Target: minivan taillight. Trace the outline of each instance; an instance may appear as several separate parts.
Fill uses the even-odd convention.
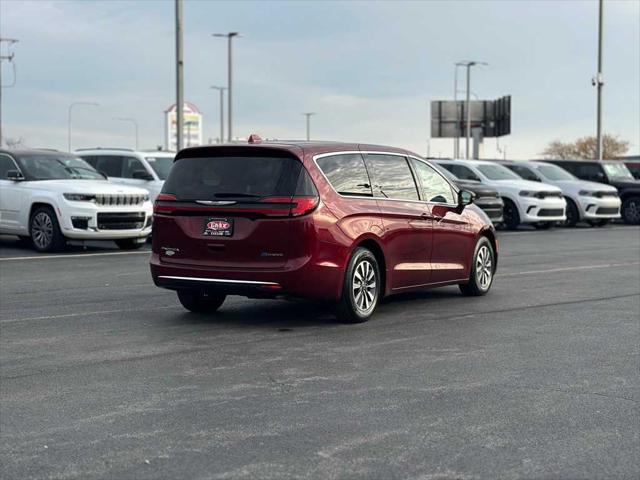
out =
[[[172,213],[175,209],[175,207],[170,205],[160,205],[159,202],[165,201],[172,202],[177,201],[177,197],[172,194],[166,194],[160,193],[156,198],[154,205],[154,213]]]
[[[261,200],[262,203],[285,203],[290,204],[289,216],[301,216],[310,213],[317,208],[320,199],[316,196],[294,196],[292,197],[266,197]]]

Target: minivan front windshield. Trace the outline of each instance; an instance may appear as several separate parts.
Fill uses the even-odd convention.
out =
[[[501,180],[522,180],[522,178],[504,166],[500,165],[482,164],[484,165],[478,165],[477,168],[482,174],[490,180],[500,181]]]
[[[78,157],[61,154],[57,155],[51,154],[43,155],[29,155],[19,156],[17,160],[22,171],[29,180],[85,179],[98,180],[106,180],[103,176],[86,162]]]

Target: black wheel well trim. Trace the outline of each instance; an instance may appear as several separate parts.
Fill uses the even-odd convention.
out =
[[[355,245],[354,250],[360,247],[366,248],[368,250],[373,254],[377,261],[379,265],[379,271],[380,269],[382,287],[380,291],[381,298],[385,296],[385,292],[387,281],[387,273],[386,262],[383,250],[382,249],[377,241],[371,238],[367,238],[362,240]]]
[[[41,201],[38,201],[33,203],[32,204],[29,211],[28,222],[28,229],[30,233],[31,223],[31,219],[33,215],[34,211],[41,207],[47,207],[53,210],[55,216],[59,223],[60,222],[56,209],[52,204]]]

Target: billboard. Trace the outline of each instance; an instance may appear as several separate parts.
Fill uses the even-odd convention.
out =
[[[183,138],[183,147],[198,146],[203,144],[203,124],[202,115],[196,106],[186,101],[183,108],[184,121]],[[174,151],[177,149],[176,143],[177,125],[177,111],[176,104],[172,104],[165,112],[165,147],[167,150]]]
[[[500,137],[511,133],[511,96],[505,96],[493,101],[471,101],[469,107],[469,116],[472,130],[476,128],[482,128],[482,137]],[[466,101],[431,101],[431,138],[451,138],[464,137],[466,132]]]

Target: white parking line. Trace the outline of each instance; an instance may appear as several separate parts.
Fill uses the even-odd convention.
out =
[[[98,253],[69,254],[53,255],[32,256],[0,258],[0,262],[5,261],[30,260],[33,259],[51,259],[62,258],[85,257],[107,256],[122,255],[141,255],[143,254],[150,255],[152,251],[137,251],[133,252],[120,252]]]
[[[43,320],[65,318],[94,315],[103,314],[127,312],[140,311],[145,311],[178,308],[180,305],[170,305],[172,306],[152,307],[141,309],[122,309],[108,310],[83,312],[55,315],[9,319],[0,321],[1,324],[12,323],[24,321],[39,320]]]
[[[561,272],[566,271],[583,270],[605,268],[621,267],[626,266],[640,265],[640,262],[626,262],[628,263],[607,264],[591,265],[587,265],[571,267],[556,268],[552,269],[526,271],[502,274],[498,273],[497,277],[500,278],[501,277],[514,276],[547,273]]]
[[[597,232],[618,231],[623,230],[632,231],[638,228],[633,226],[629,225],[625,226],[602,228],[563,228],[550,231],[541,231],[540,233],[544,232],[549,233],[554,233],[558,234],[563,233],[593,233]],[[498,237],[503,236],[528,235],[535,234],[536,230],[518,231],[502,231],[498,230]]]

